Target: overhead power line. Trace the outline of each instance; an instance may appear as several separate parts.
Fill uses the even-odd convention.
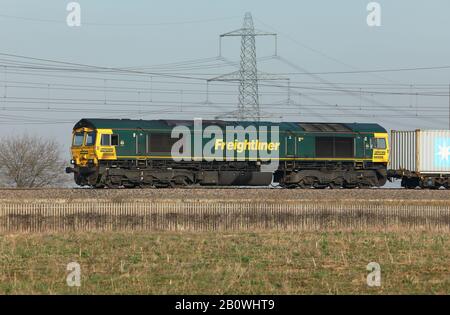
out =
[[[233,17],[224,17],[201,19],[196,20],[176,21],[169,22],[147,23],[106,23],[83,21],[82,26],[102,26],[125,27],[140,27],[155,26],[174,25],[197,24],[216,22],[221,21],[235,19],[239,17],[235,16]],[[9,19],[14,19],[33,22],[53,23],[60,24],[66,24],[65,20],[50,19],[40,18],[36,18],[12,15],[0,14],[0,18]]]
[[[112,72],[127,73],[149,75],[165,77],[185,79],[206,81],[206,78],[201,78],[190,76],[181,76],[158,72],[150,72],[135,70],[129,70],[118,68],[112,67],[108,67],[92,65],[63,61],[51,59],[38,58],[6,53],[0,53],[1,56],[6,56],[19,58],[31,60],[41,61],[59,64],[80,67],[82,68],[61,68],[61,70],[81,71],[84,69],[93,69],[101,71]],[[34,67],[35,69],[39,69],[39,67]],[[45,71],[45,66],[44,69],[40,69]]]
[[[213,73],[227,67],[239,68],[240,64],[236,62],[227,60],[222,56],[189,60],[146,66],[110,67],[25,56],[0,52],[0,89],[4,89],[3,99],[0,94],[0,121],[7,123],[9,118],[15,122],[40,123],[52,121],[66,123],[66,116],[49,118],[49,111],[56,114],[73,113],[73,119],[79,114],[86,113],[98,114],[102,117],[126,117],[155,115],[151,117],[190,115],[211,116],[223,114],[227,108],[237,104],[228,99],[237,94],[232,89],[240,82],[212,82],[207,80]],[[280,60],[294,68],[293,72],[279,72],[275,75],[307,75],[313,78],[315,82],[301,82],[306,80],[289,81],[287,85],[270,82],[259,83],[263,91],[258,90],[260,110],[270,109],[272,114],[287,117],[301,113],[301,117],[319,117],[324,121],[338,117],[350,118],[355,117],[397,121],[398,118],[423,119],[438,121],[442,120],[446,109],[439,103],[427,101],[419,105],[418,97],[449,97],[448,85],[439,84],[389,83],[362,82],[338,82],[343,80],[326,80],[321,77],[328,74],[357,75],[367,74],[379,77],[376,73],[387,72],[420,71],[436,71],[450,68],[446,66],[401,68],[358,69],[347,64],[349,71],[320,71],[310,72],[279,56],[270,56],[256,59],[259,62]],[[15,113],[35,113],[45,117],[28,117],[5,115]],[[397,101],[387,101],[389,105],[379,102],[387,100],[386,96],[395,96]],[[354,103],[343,98],[341,103],[334,100],[339,97],[349,97],[355,99]],[[37,91],[30,97],[24,97],[24,92]],[[76,94],[84,94],[84,98],[72,97]],[[301,95],[301,100],[297,101],[293,95]],[[70,93],[70,91],[81,91],[86,93]],[[282,100],[276,100],[284,95],[288,96]],[[409,106],[403,101],[409,98]],[[262,78],[256,71],[257,80]],[[71,83],[61,83],[66,79]],[[165,97],[158,97],[159,93]],[[380,96],[380,100],[373,97]]]
[[[393,72],[413,71],[434,70],[441,70],[450,69],[449,64],[444,66],[419,67],[406,68],[402,68],[380,69],[363,70],[345,71],[337,71],[315,72],[293,72],[279,73],[282,75],[319,75],[342,74],[355,74],[370,73]]]

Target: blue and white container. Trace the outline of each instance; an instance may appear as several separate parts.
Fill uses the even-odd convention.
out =
[[[396,170],[407,170],[421,174],[450,174],[450,130],[425,130],[403,131],[398,131],[392,130],[390,137],[390,158],[389,169]]]

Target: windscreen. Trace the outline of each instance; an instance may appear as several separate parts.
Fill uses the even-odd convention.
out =
[[[87,146],[91,146],[95,144],[95,132],[89,132],[86,137],[86,141],[85,145]]]
[[[386,139],[382,138],[372,138],[372,147],[375,149],[386,149]]]
[[[81,146],[83,145],[84,133],[75,133],[73,140],[73,146]]]

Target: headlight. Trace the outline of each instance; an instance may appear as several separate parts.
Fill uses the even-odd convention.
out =
[[[75,165],[75,160],[71,159],[70,162],[70,164]]]

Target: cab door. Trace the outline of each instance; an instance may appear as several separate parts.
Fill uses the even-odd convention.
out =
[[[370,137],[366,134],[361,134],[359,133],[355,135],[355,158],[360,159],[366,158],[370,158],[372,155],[372,149],[370,143]]]
[[[296,156],[297,150],[297,144],[296,137],[294,134],[288,133],[285,138],[285,147],[286,157],[288,158],[292,158]]]
[[[146,132],[142,130],[138,130],[135,134],[136,148],[136,155],[139,156],[145,156],[147,153],[147,134]]]

